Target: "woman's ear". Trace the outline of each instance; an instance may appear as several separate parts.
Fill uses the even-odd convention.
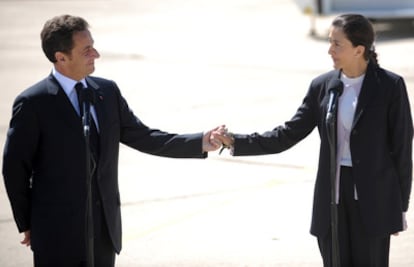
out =
[[[358,45],[355,50],[355,52],[354,56],[358,57],[362,56],[363,58],[365,51],[365,47],[361,45]]]

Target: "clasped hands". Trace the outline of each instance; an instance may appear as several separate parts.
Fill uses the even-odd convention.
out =
[[[218,150],[220,147],[221,149],[219,153],[220,153],[226,148],[230,148],[233,146],[234,142],[233,134],[229,132],[226,126],[225,125],[221,125],[205,133],[203,137],[203,150],[206,152]]]

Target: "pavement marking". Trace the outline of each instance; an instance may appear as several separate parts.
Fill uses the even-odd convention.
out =
[[[212,205],[199,209],[179,215],[164,221],[146,229],[140,230],[131,230],[132,228],[129,229],[123,238],[127,242],[131,242],[137,239],[143,238],[154,233],[173,226],[181,223],[190,219],[209,212],[218,208],[222,208],[230,205],[245,197],[245,193],[252,193],[254,192],[258,193],[258,191],[270,189],[280,185],[284,183],[283,181],[275,179],[261,184],[250,186],[245,186],[238,189],[225,192],[220,192],[226,194],[239,194],[236,196],[230,196],[226,199],[218,202]],[[144,202],[140,202],[141,204]]]

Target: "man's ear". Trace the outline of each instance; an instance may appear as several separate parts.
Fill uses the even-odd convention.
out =
[[[62,63],[66,61],[66,55],[64,53],[60,52],[55,52],[55,58],[57,61],[57,63]]]

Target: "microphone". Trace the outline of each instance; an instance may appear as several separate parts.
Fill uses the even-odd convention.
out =
[[[84,88],[86,89],[81,90],[81,102],[88,102],[90,104],[94,105],[96,102],[96,95],[94,90],[89,88]]]
[[[96,102],[96,96],[94,90],[93,90],[89,88],[84,88],[86,89],[80,90],[81,91],[80,98],[83,113],[82,121],[84,130],[84,134],[85,136],[89,136],[90,128],[90,119],[91,115],[90,110],[91,103],[93,106]]]
[[[341,95],[343,91],[343,84],[341,80],[339,79],[334,79],[329,82],[328,86],[329,100],[327,107],[326,122],[331,122],[335,113],[336,113],[337,107],[338,99]]]

